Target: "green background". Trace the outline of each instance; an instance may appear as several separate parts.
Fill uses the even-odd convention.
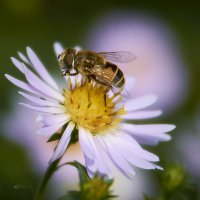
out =
[[[199,4],[195,1],[125,1],[112,0],[108,1],[104,0],[98,1],[75,1],[59,0],[55,1],[51,0],[29,0],[0,0],[0,77],[0,111],[1,123],[5,114],[12,112],[11,105],[11,99],[12,93],[17,93],[16,88],[5,79],[4,74],[6,73],[22,77],[13,66],[10,61],[10,56],[15,56],[18,50],[25,51],[26,45],[31,46],[46,64],[51,72],[58,70],[52,67],[57,65],[52,49],[52,43],[58,40],[68,46],[79,45],[86,48],[86,40],[89,29],[93,26],[99,17],[106,13],[119,9],[128,9],[129,11],[146,12],[165,22],[175,33],[179,41],[181,53],[190,75],[190,80],[189,93],[185,102],[169,116],[160,121],[176,124],[179,128],[183,126],[186,119],[191,125],[197,110],[199,108],[200,96],[199,88],[200,88],[199,76],[200,72],[200,17]],[[32,171],[25,152],[23,148],[5,138],[6,132],[0,135],[0,199],[28,199],[28,194],[13,190],[13,186],[17,183],[21,182],[35,185],[38,180],[38,176]],[[176,146],[176,134],[182,134],[177,129],[174,133],[174,140],[170,143],[163,144],[153,150],[168,162],[172,162],[177,159],[171,158],[167,150]],[[198,176],[193,179],[198,181]]]

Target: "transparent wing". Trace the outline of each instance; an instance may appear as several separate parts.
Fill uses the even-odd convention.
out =
[[[124,51],[118,51],[116,52],[99,52],[98,54],[102,56],[107,60],[112,62],[123,63],[127,63],[132,61],[136,59],[136,57],[133,53]]]

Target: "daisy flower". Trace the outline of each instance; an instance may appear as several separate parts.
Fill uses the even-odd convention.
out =
[[[161,110],[143,110],[157,101],[156,95],[148,95],[136,98],[122,94],[115,94],[108,92],[106,87],[92,82],[90,83],[79,75],[75,77],[64,77],[66,81],[66,88],[60,88],[56,82],[48,72],[45,67],[32,49],[27,47],[27,58],[23,53],[18,53],[21,60],[12,57],[11,59],[14,65],[24,74],[26,81],[19,80],[10,75],[6,74],[6,78],[21,89],[25,90],[25,92],[20,91],[19,93],[31,102],[29,104],[21,103],[20,104],[40,113],[38,120],[44,124],[38,131],[39,134],[50,137],[54,134],[64,129],[57,145],[54,153],[50,160],[50,164],[62,157],[70,141],[71,135],[74,129],[78,129],[78,139],[83,153],[88,174],[92,177],[97,172],[102,175],[107,176],[111,174],[107,159],[110,159],[114,164],[123,174],[129,178],[133,178],[135,171],[134,167],[146,169],[163,169],[154,163],[159,161],[159,157],[151,153],[142,148],[141,144],[154,145],[161,141],[168,141],[171,137],[166,133],[174,129],[174,125],[163,124],[139,125],[130,123],[130,120],[141,120],[156,117],[161,114]],[[133,78],[127,77],[124,91],[129,91],[132,89],[134,82]],[[54,48],[57,56],[64,50],[59,43],[55,43]]]

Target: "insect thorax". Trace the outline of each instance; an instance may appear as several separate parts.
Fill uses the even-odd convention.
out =
[[[74,68],[76,68],[80,73],[82,72],[86,73],[88,69],[89,70],[92,69],[95,65],[103,67],[105,65],[105,61],[103,57],[101,56],[100,56],[94,52],[90,51],[82,50],[78,52],[75,57],[74,64]]]

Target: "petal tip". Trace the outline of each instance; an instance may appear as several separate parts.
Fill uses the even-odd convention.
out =
[[[177,127],[174,125],[168,125],[169,127],[168,128],[168,132],[169,132],[175,129]]]

